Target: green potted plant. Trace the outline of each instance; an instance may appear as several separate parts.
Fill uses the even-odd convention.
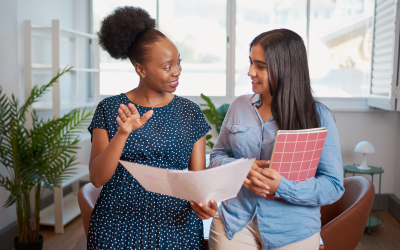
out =
[[[216,130],[219,135],[221,128],[221,127],[226,115],[230,105],[229,104],[225,104],[221,105],[218,109],[216,109],[210,98],[201,93],[201,98],[207,102],[207,104],[200,104],[200,106],[208,107],[208,109],[203,109],[202,111],[206,118],[209,123],[215,125]],[[211,141],[212,135],[206,135],[206,141],[207,139],[206,145],[212,149],[214,147],[214,143]]]
[[[0,85],[0,161],[8,171],[8,176],[0,175],[0,185],[11,193],[5,203],[4,208],[16,204],[18,235],[14,241],[15,249],[42,249],[43,237],[39,234],[40,210],[43,192],[46,188],[53,192],[54,187],[59,187],[59,183],[73,171],[73,166],[77,164],[75,155],[80,131],[90,120],[92,113],[84,110],[75,109],[60,118],[54,117],[50,119],[40,119],[35,111],[30,114],[32,118],[32,126],[28,129],[26,125],[26,116],[29,107],[41,97],[58,80],[60,76],[70,71],[69,67],[61,71],[47,84],[40,87],[34,85],[30,95],[21,106],[13,94],[10,99],[3,93]],[[30,197],[32,191],[34,195],[34,204],[31,204]]]

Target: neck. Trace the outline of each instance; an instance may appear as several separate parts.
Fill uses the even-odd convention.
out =
[[[262,94],[261,97],[262,101],[262,105],[265,105],[267,107],[271,107],[272,96],[268,93],[269,94]]]
[[[157,91],[148,87],[148,85],[141,79],[139,83],[138,87],[128,92],[135,101],[135,103],[137,103],[141,105],[141,106],[152,107],[157,107],[161,104],[162,105],[165,101],[165,100],[168,96],[169,93]]]

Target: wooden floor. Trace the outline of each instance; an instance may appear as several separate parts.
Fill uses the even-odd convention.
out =
[[[365,232],[360,242],[356,248],[356,250],[400,250],[400,224],[388,211],[380,212],[380,219],[382,223],[381,225],[375,228],[371,228],[371,234],[369,235]],[[372,211],[372,216],[377,216],[376,211]]]
[[[379,227],[371,229],[371,234],[369,235],[365,232],[356,250],[400,250],[400,223],[396,220],[393,217],[389,212],[385,211],[380,213],[380,218],[382,223]],[[86,249],[86,239],[81,219],[80,216],[66,226],[64,234],[55,234],[53,227],[41,226],[41,233],[44,237],[44,250],[52,250],[56,249],[71,250],[82,250]],[[376,211],[371,214],[376,217]]]

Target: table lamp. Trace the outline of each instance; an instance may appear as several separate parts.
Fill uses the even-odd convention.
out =
[[[366,160],[366,154],[373,153],[375,153],[375,149],[373,145],[370,142],[366,141],[360,141],[356,146],[354,150],[356,152],[363,153],[363,159],[361,165],[357,167],[358,169],[365,170],[369,170],[372,168],[368,167]]]

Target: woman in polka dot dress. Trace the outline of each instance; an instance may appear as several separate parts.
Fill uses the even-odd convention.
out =
[[[90,181],[97,187],[104,186],[94,208],[90,222],[87,245],[87,249],[204,249],[203,229],[201,220],[210,218],[219,210],[214,200],[207,204],[190,202],[180,199],[147,191],[118,163],[120,159],[161,168],[182,170],[186,168],[193,171],[205,169],[205,134],[211,129],[198,105],[186,99],[172,94],[176,89],[181,70],[179,53],[175,45],[163,34],[155,28],[155,21],[143,9],[132,7],[118,8],[103,20],[99,34],[99,43],[112,57],[122,59],[129,58],[140,78],[138,87],[126,93],[104,99],[98,104],[91,124],[88,129],[92,136],[92,147],[89,167],[90,171]]]

